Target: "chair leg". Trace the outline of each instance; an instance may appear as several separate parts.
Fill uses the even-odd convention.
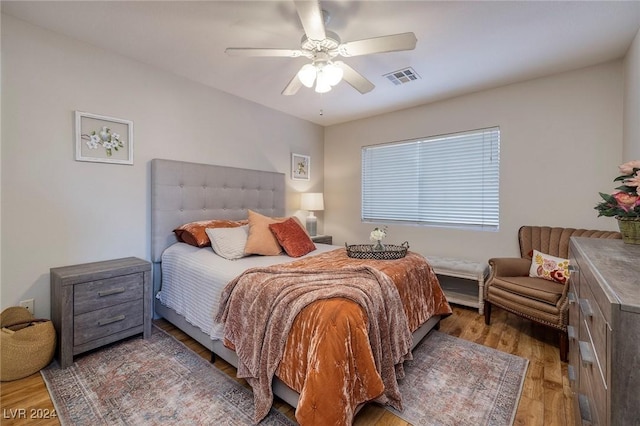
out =
[[[484,313],[485,323],[486,325],[490,325],[491,310],[492,306],[491,303],[485,300],[484,309]]]
[[[559,331],[559,344],[560,358],[562,362],[567,362],[568,360],[568,337],[567,332],[563,331]]]

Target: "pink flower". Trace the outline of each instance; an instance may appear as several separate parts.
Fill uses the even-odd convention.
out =
[[[630,161],[619,166],[620,173],[624,175],[630,175],[634,172],[634,168],[639,169],[640,169],[640,160],[633,160],[635,161]]]
[[[550,272],[550,276],[553,280],[558,282],[562,284],[566,283],[567,279],[565,275],[563,270],[559,269]]]
[[[628,179],[625,179],[624,184],[628,186],[632,186],[636,187],[640,186],[640,171],[639,171],[632,177]]]
[[[616,200],[620,208],[627,212],[635,207],[635,206],[640,205],[640,200],[637,195],[633,195],[623,192],[618,192],[612,195]]]
[[[543,266],[544,269],[549,271],[553,270],[557,267],[557,263],[554,261],[550,259],[544,259]]]

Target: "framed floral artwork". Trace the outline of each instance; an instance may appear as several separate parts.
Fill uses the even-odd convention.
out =
[[[293,180],[310,180],[310,156],[299,154],[292,153],[292,174],[291,176]]]
[[[100,162],[133,165],[133,121],[77,111],[75,111],[76,143],[76,161]]]

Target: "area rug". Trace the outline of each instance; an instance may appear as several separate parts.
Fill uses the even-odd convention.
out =
[[[66,369],[60,369],[55,362],[43,370],[42,374],[62,425],[217,425],[253,425],[253,398],[252,393],[175,339],[154,326],[151,339],[133,338],[76,358],[76,362]],[[264,425],[295,425],[286,416],[272,408],[270,414],[259,424]]]
[[[519,401],[528,364],[528,360],[433,330],[414,350],[413,355],[414,359],[405,363],[405,378],[399,382],[403,401],[403,411],[399,412],[389,407],[385,408],[414,425],[443,426],[447,425],[466,426],[497,426],[512,425]]]

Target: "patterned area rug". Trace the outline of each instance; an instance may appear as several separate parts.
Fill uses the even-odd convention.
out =
[[[62,425],[154,425],[158,424],[187,425],[253,425],[253,398],[252,393],[179,342],[154,326],[152,336],[148,341],[141,338],[130,339],[77,358],[73,366],[63,370],[55,363],[41,371]],[[260,425],[291,425],[295,424],[274,408]]]
[[[154,327],[152,337],[148,340],[137,338],[127,340],[77,358],[73,366],[62,371],[55,362],[41,371],[62,425],[106,425],[119,424],[142,425],[170,424],[175,425],[217,424],[232,425],[251,425],[253,416],[253,396],[250,392],[162,330]],[[442,333],[434,331],[414,351],[414,360],[405,364],[406,377],[400,383],[404,409],[401,413],[387,406],[389,411],[416,426],[454,425],[459,426],[499,426],[512,424],[520,397],[528,360]],[[261,425],[295,425],[292,421],[273,408]]]
[[[389,407],[384,407],[393,413],[416,426],[420,425],[493,426],[512,425],[519,401],[528,364],[528,360],[433,330],[414,351],[414,360],[405,363],[405,378],[399,383],[403,399],[403,411],[399,412]]]

